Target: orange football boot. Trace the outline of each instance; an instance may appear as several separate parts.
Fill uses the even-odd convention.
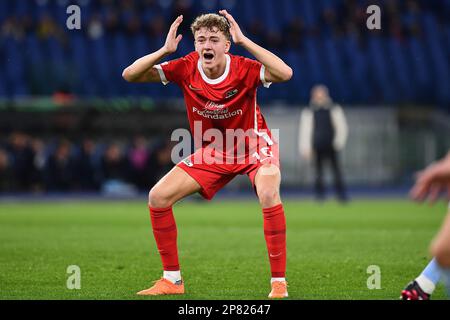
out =
[[[136,294],[141,295],[167,295],[184,294],[185,290],[184,289],[184,282],[183,284],[182,280],[180,284],[175,284],[168,280],[164,278],[160,278],[162,279],[157,280],[151,288],[144,290],[141,291]]]
[[[272,288],[272,289],[268,297],[271,298],[283,298],[288,297],[287,286],[287,282],[285,281],[275,281],[271,284]]]

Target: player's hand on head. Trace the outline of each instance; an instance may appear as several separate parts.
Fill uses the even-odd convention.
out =
[[[172,24],[167,35],[166,41],[164,45],[165,51],[166,49],[167,53],[172,53],[176,52],[178,45],[182,38],[182,36],[180,33],[177,37],[177,31],[179,26],[182,22],[183,20],[183,16],[181,15],[176,18],[176,19]]]
[[[238,45],[240,45],[244,42],[246,38],[242,31],[241,30],[238,24],[235,20],[232,15],[227,12],[227,10],[220,10],[219,13],[225,17],[228,21],[230,25],[230,33],[232,37],[233,42]]]

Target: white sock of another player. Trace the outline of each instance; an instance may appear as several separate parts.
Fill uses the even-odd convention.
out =
[[[417,282],[424,292],[431,295],[434,292],[435,288],[435,283],[429,279],[429,278],[422,274],[415,279],[416,283]]]
[[[276,281],[281,281],[282,282],[286,281],[285,278],[271,278],[271,284]]]
[[[170,281],[175,284],[177,281],[181,281],[182,280],[181,275],[181,271],[179,270],[177,271],[163,271],[163,278],[164,278]]]
[[[425,293],[430,294],[434,292],[436,285],[439,281],[442,273],[442,269],[437,262],[435,258],[433,258],[426,267],[423,271],[420,276],[415,279],[416,281]]]

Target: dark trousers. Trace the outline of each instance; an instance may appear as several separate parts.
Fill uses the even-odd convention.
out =
[[[315,183],[315,189],[316,197],[320,200],[324,199],[325,193],[323,169],[326,162],[330,163],[333,174],[334,180],[334,186],[336,194],[339,200],[343,201],[347,201],[347,197],[346,190],[343,180],[339,163],[338,158],[337,152],[332,148],[327,148],[325,149],[319,149],[315,150],[315,157],[314,159],[316,176]]]

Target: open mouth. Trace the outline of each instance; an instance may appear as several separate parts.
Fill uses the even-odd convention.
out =
[[[204,60],[207,61],[212,61],[214,58],[214,54],[210,53],[204,53],[203,56]]]

